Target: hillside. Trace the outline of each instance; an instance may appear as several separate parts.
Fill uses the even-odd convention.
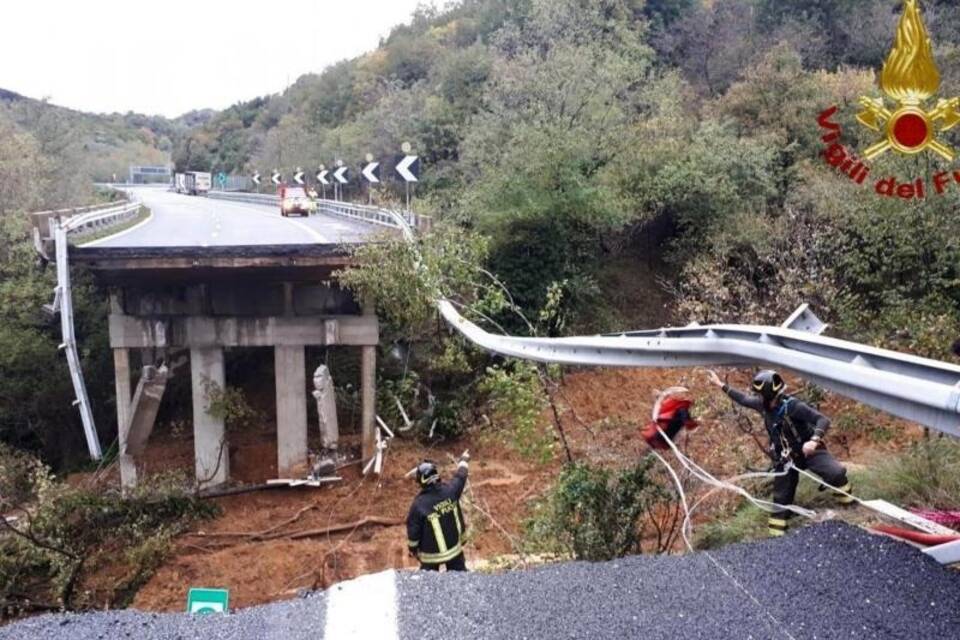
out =
[[[111,181],[114,175],[123,180],[130,164],[165,164],[170,162],[172,150],[177,142],[191,127],[204,123],[213,115],[210,111],[193,112],[172,120],[157,116],[146,116],[132,113],[122,114],[90,114],[54,105],[44,101],[23,96],[13,91],[0,88],[0,114],[39,139],[44,146],[51,147],[51,154],[64,162],[76,161],[76,172],[65,169],[65,173],[102,182]]]
[[[408,140],[425,161],[424,178],[417,188],[418,210],[478,231],[491,240],[489,262],[524,311],[534,314],[545,302],[548,285],[562,282],[567,327],[588,330],[692,320],[780,321],[802,301],[812,302],[848,335],[941,356],[960,325],[952,286],[954,249],[921,230],[936,225],[950,238],[957,221],[938,200],[913,213],[916,203],[893,200],[869,202],[817,164],[821,149],[816,115],[832,104],[852,105],[860,95],[876,95],[874,75],[892,44],[901,3],[884,0],[811,3],[777,0],[607,0],[603,1],[463,0],[444,10],[420,9],[408,24],[397,26],[376,50],[300,78],[282,94],[234,105],[184,137],[173,153],[177,167],[240,173],[344,161],[358,164],[367,153],[389,159]],[[943,96],[960,93],[960,18],[948,2],[927,1],[923,7],[941,70]],[[911,256],[926,255],[938,266],[914,286],[904,286],[914,268],[905,253],[877,259],[877,250],[905,242]],[[925,159],[881,158],[879,170],[907,175],[926,170]],[[626,285],[639,280],[664,285],[677,301],[648,304],[649,294]],[[843,129],[865,147],[870,136],[854,123],[855,107],[844,110]],[[383,202],[397,201],[403,186],[393,182],[376,193]],[[884,220],[909,218],[906,227],[894,229]],[[922,317],[937,319],[903,331]]]

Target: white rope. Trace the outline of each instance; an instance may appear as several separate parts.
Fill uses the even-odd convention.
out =
[[[718,570],[738,589],[751,600],[756,607],[768,618],[773,625],[773,629],[780,632],[790,640],[798,640],[787,630],[786,625],[775,616],[731,573],[708,551],[704,550],[703,553]],[[683,524],[680,528],[680,534],[689,551],[694,552],[693,545],[690,541],[690,533],[692,529],[690,518],[691,509],[687,503],[687,495],[683,488],[683,484],[676,472],[657,450],[653,449],[653,454],[667,469],[677,489],[677,494],[680,498],[680,503],[683,507]],[[732,487],[739,493],[746,496],[752,503],[755,499],[745,490],[732,484],[718,480],[688,459],[691,465],[695,467],[718,483],[713,490]],[[657,429],[678,458],[685,467],[683,455],[670,438],[662,430]],[[753,473],[744,475],[754,477],[772,475],[762,473]],[[688,471],[696,476],[700,475],[687,466]]]
[[[658,432],[671,449],[674,455],[683,467],[687,469],[693,476],[705,483],[714,487],[734,492],[740,495],[755,506],[770,513],[777,513],[785,511],[789,511],[808,518],[814,518],[817,512],[794,505],[780,505],[768,500],[757,498],[741,487],[729,481],[720,480],[708,472],[684,455],[672,440],[658,426]],[[751,477],[776,477],[775,472],[765,474],[758,474]],[[783,472],[789,471],[789,465]]]

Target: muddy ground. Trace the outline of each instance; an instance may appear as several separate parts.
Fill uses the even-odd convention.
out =
[[[296,596],[300,589],[324,588],[338,581],[389,568],[413,568],[416,562],[407,556],[404,517],[417,488],[403,475],[425,457],[442,463],[448,475],[461,451],[469,448],[472,454],[471,479],[465,503],[471,532],[467,555],[473,565],[516,552],[524,523],[534,502],[548,489],[560,468],[561,458],[542,465],[519,456],[503,433],[486,426],[457,441],[427,447],[412,439],[397,439],[390,445],[383,477],[362,479],[356,466],[344,469],[342,482],[321,488],[277,489],[214,499],[223,513],[175,540],[173,553],[134,598],[133,607],[153,611],[182,610],[189,586],[229,587],[232,607],[243,607]],[[735,411],[718,390],[708,386],[702,373],[688,370],[586,370],[566,373],[562,390],[555,397],[574,458],[617,467],[632,463],[647,451],[637,429],[648,420],[656,391],[680,384],[689,386],[696,397],[703,427],[686,440],[690,457],[718,475],[732,475],[751,465],[764,465],[754,437],[744,431],[752,428],[759,437],[759,420]],[[845,416],[834,433],[834,450],[844,459],[866,464],[884,451],[896,450],[920,436],[921,430],[841,399],[828,397],[821,406],[827,414]],[[274,429],[253,429],[231,437],[231,471],[235,481],[255,483],[277,476]],[[165,430],[155,436],[147,447],[154,467],[192,469],[192,441],[188,432]],[[331,533],[314,533],[334,526],[354,524],[365,519],[376,519],[372,523]],[[747,372],[732,372],[730,382],[744,386]],[[717,508],[731,500],[721,495],[714,503]],[[709,507],[699,519],[711,518]]]

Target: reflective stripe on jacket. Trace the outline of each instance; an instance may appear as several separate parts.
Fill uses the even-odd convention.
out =
[[[417,550],[420,561],[429,564],[437,564],[446,562],[454,558],[462,552],[461,540],[466,527],[459,501],[467,480],[467,467],[460,467],[449,483],[438,483],[423,488],[413,501],[407,520],[408,544],[410,548]]]

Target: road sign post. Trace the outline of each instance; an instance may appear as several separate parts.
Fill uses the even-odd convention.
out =
[[[326,188],[329,184],[328,176],[329,172],[323,164],[319,165],[319,170],[316,176],[317,181],[320,183],[322,191],[322,197],[325,201],[326,197]]]
[[[361,172],[363,176],[367,181],[368,199],[368,204],[372,205],[372,199],[373,187],[381,182],[380,177],[380,163],[374,161],[374,158],[372,154],[367,154],[366,157],[367,164],[363,168]]]
[[[229,606],[229,591],[225,589],[190,588],[188,593],[187,612],[191,614],[227,613]]]
[[[349,167],[345,166],[342,160],[337,161],[338,168],[334,171],[333,176],[335,180],[335,188],[339,188],[339,197],[336,197],[338,201],[343,199],[343,186],[349,183],[349,177],[348,175]]]
[[[412,147],[409,143],[402,144],[402,150],[406,155],[397,163],[396,168],[397,172],[405,182],[406,192],[406,209],[409,211],[411,207],[411,195],[412,185],[417,184],[420,173],[420,167],[419,156],[413,155],[409,155]]]

